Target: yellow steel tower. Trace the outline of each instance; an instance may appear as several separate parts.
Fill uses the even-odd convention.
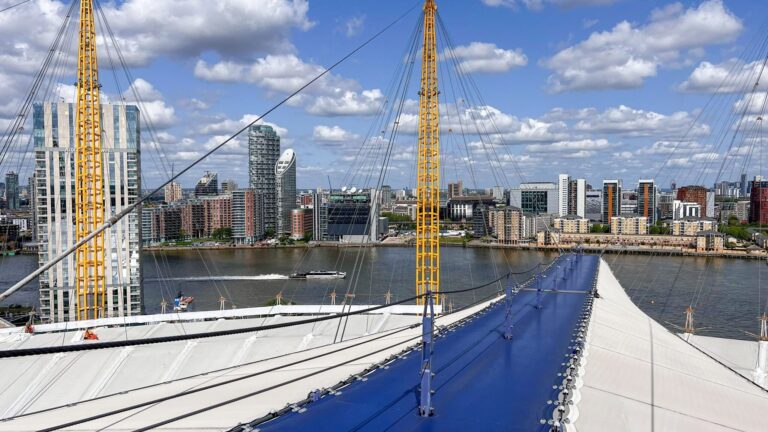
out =
[[[101,111],[96,48],[96,35],[92,0],[81,0],[77,82],[75,150],[76,166],[75,170],[76,178],[75,192],[76,196],[76,235],[78,242],[104,223],[103,175],[100,115]],[[77,319],[91,319],[100,317],[104,314],[105,296],[105,261],[104,234],[102,233],[77,250],[76,261]]]
[[[416,255],[416,295],[422,294],[429,290],[435,294],[435,303],[439,303],[440,270],[439,261],[439,188],[440,184],[438,80],[437,75],[437,51],[435,17],[437,8],[435,0],[425,0],[424,16],[422,66],[420,94],[418,153],[417,196]]]

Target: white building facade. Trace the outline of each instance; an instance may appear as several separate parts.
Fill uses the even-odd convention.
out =
[[[75,107],[72,103],[35,103],[33,118],[33,134],[35,150],[35,202],[39,263],[43,264],[63,252],[76,242],[75,219],[75,139],[74,135]],[[102,136],[104,179],[105,220],[137,201],[140,193],[140,128],[139,111],[135,106],[102,104]],[[140,207],[105,231],[105,250],[106,308],[102,313],[106,318],[142,314],[143,303],[140,256],[141,252]],[[45,320],[63,321],[76,319],[75,267],[75,254],[72,254],[40,276],[39,281],[41,318]]]
[[[277,195],[277,224],[276,233],[281,234],[290,233],[292,226],[292,211],[296,206],[296,157],[295,153],[292,149],[288,149],[280,156],[275,165],[275,172]]]

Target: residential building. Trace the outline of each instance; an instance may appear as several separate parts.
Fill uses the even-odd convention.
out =
[[[313,235],[313,209],[303,208],[298,209],[293,209],[291,212],[292,225],[291,232],[291,237],[295,239],[300,239],[304,238],[306,234]]]
[[[254,125],[249,130],[249,187],[262,194],[264,203],[264,223],[266,231],[277,232],[277,182],[275,169],[280,155],[280,138],[274,129],[267,125]]]
[[[169,204],[179,201],[183,198],[182,188],[180,184],[176,182],[171,182],[164,187],[164,201]]]
[[[181,216],[182,222],[182,230],[184,235],[194,238],[200,238],[205,236],[205,208],[203,204],[200,200],[195,199],[187,202],[182,208]]]
[[[529,214],[523,213],[523,225],[522,238],[534,238],[539,233],[543,231],[552,231],[548,228],[553,224],[553,218],[551,214]]]
[[[751,185],[749,219],[749,223],[768,224],[768,181],[754,180]]]
[[[383,185],[381,189],[380,204],[384,207],[390,207],[393,202],[393,195],[391,186],[387,185]]]
[[[749,193],[749,183],[747,180],[747,175],[746,173],[742,173],[740,177],[740,183],[739,181],[740,189],[740,196],[743,197],[747,197]]]
[[[585,179],[569,180],[568,201],[568,210],[567,214],[573,216],[577,216],[581,218],[586,218],[586,197],[587,187]]]
[[[455,183],[449,183],[448,186],[448,199],[450,199],[454,197],[459,197],[463,195],[463,185],[461,180],[459,180]],[[405,197],[403,197],[399,199],[405,199]]]
[[[474,237],[480,238],[489,236],[493,233],[492,228],[492,223],[489,212],[490,208],[486,205],[481,204],[475,207],[472,213],[472,233]]]
[[[724,248],[724,243],[725,235],[721,233],[713,231],[704,231],[698,233],[696,237],[696,252],[722,252]]]
[[[529,182],[527,183],[522,183],[518,189],[512,189],[510,192],[510,205],[517,206],[525,213],[540,214],[559,214],[559,206],[558,185],[551,182]]]
[[[568,214],[568,197],[570,178],[567,174],[560,174],[558,177],[558,210],[557,214],[562,217]]]
[[[19,191],[18,174],[12,171],[6,174],[5,181],[5,191],[6,207],[10,210],[20,210],[20,198]]]
[[[275,169],[277,196],[277,223],[276,234],[282,234],[290,233],[292,228],[292,211],[296,206],[296,155],[292,149],[287,149],[276,162]]]
[[[749,219],[751,205],[750,201],[737,201],[735,204],[735,214],[741,223],[748,223]]]
[[[644,235],[648,234],[647,218],[642,216],[615,216],[611,218],[611,233],[615,235]]]
[[[586,191],[585,217],[592,221],[602,221],[602,190],[596,190],[590,189]]]
[[[320,193],[315,193],[313,196],[313,220],[312,224],[313,228],[313,240],[318,241],[324,241],[328,239],[328,196]]]
[[[554,219],[553,224],[553,228],[562,233],[589,233],[590,229],[588,219],[572,215]]]
[[[658,219],[657,204],[658,191],[654,179],[650,179],[648,180],[639,180],[637,192],[637,212],[639,215],[647,218],[649,224],[654,225]]]
[[[76,182],[75,177],[75,104],[60,102],[56,103],[35,103],[33,109],[33,136],[35,155],[35,209],[39,263],[44,264],[74,245],[76,240],[75,213]],[[105,220],[138,201],[140,194],[140,128],[138,107],[131,105],[101,104],[102,151],[104,174]],[[142,313],[141,262],[141,210],[136,209],[104,231],[105,258],[106,306],[100,315],[108,317],[137,315]],[[43,320],[56,322],[76,319],[76,254],[71,254],[39,276],[40,303],[40,315]]]
[[[660,219],[673,219],[673,204],[675,200],[675,194],[670,192],[660,192],[658,195],[658,215]]]
[[[707,189],[702,186],[695,186],[691,185],[682,187],[677,190],[677,195],[676,199],[680,201],[699,204],[701,210],[706,211],[707,207]]]
[[[602,216],[601,220],[605,223],[611,224],[611,218],[621,215],[621,207],[622,185],[621,180],[603,180],[603,191]]]
[[[488,194],[492,196],[494,200],[498,203],[504,203],[505,201],[505,191],[503,187],[499,186],[493,186],[495,187],[489,189]]]
[[[690,236],[694,236],[703,231],[717,231],[717,223],[713,219],[695,218],[685,218],[672,221],[672,235],[681,236],[679,235]]]
[[[673,200],[673,220],[688,218],[699,218],[703,217],[700,204],[695,202],[686,202],[678,200]]]
[[[264,236],[264,215],[263,198],[261,194],[252,189],[238,189],[230,192],[231,198],[231,217],[232,239],[235,244],[253,245]]]
[[[218,174],[215,172],[209,172],[207,171],[203,177],[199,180],[195,187],[194,195],[197,197],[215,196],[218,195]]]
[[[201,201],[203,205],[204,217],[204,237],[211,237],[215,235],[218,230],[232,228],[232,197],[229,195],[220,195],[216,196],[203,197]]]
[[[508,206],[508,207],[492,209],[488,211],[490,223],[499,243],[506,244],[513,244],[518,242],[523,239],[524,224],[522,211],[516,207]]]
[[[447,215],[449,219],[456,221],[466,220],[468,221],[472,219],[474,210],[478,205],[495,206],[495,202],[492,196],[482,195],[476,195],[474,196],[457,196],[453,197],[448,201],[447,208]]]

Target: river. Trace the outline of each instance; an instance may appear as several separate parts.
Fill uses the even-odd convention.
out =
[[[281,292],[284,301],[305,304],[330,303],[330,292],[337,292],[337,303],[341,302],[345,293],[354,293],[354,304],[382,304],[388,291],[393,301],[412,296],[414,281],[414,252],[412,248],[383,247],[366,249],[350,248],[311,248],[190,250],[144,253],[143,260],[145,313],[158,313],[162,300],[171,301],[179,290],[196,298],[191,310],[218,309],[220,297],[225,297],[227,308],[263,306]],[[762,261],[715,258],[606,255],[606,259],[630,296],[646,313],[672,330],[683,325],[685,308],[694,302],[696,326],[703,328],[700,334],[743,339],[758,331],[758,317],[764,310],[768,293],[768,266]],[[477,248],[445,247],[441,255],[441,285],[444,291],[479,285],[497,278],[509,268],[519,271],[553,259],[553,253]],[[0,257],[0,289],[5,289],[37,266],[37,256]],[[285,278],[295,271],[338,270],[348,272],[344,280],[293,280]],[[493,294],[502,288],[500,283],[469,293],[451,295],[447,300],[456,308]],[[26,286],[3,304],[37,305],[37,283]],[[242,280],[200,280],[212,275],[250,277]]]

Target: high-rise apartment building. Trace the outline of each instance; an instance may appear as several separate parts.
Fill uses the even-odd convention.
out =
[[[679,188],[677,192],[677,200],[688,202],[697,203],[704,212],[707,208],[707,189],[702,186],[696,186],[690,185]]]
[[[568,174],[560,174],[558,177],[558,216],[572,215],[584,218],[586,214],[586,179],[572,179]]]
[[[211,237],[215,235],[219,230],[223,229],[232,228],[232,197],[228,195],[215,196],[205,197],[201,199],[203,205],[204,227],[205,236]]]
[[[183,198],[182,189],[181,185],[176,182],[171,182],[164,187],[164,201],[169,204],[179,201]]]
[[[296,157],[295,152],[291,149],[287,149],[276,162],[275,169],[277,196],[277,226],[276,233],[281,234],[291,233],[292,225],[291,212],[296,206]]]
[[[458,197],[463,195],[463,185],[461,180],[459,180],[455,183],[449,183],[448,186],[448,199],[455,197]]]
[[[590,220],[597,221],[602,220],[602,190],[596,190],[590,189],[586,191],[585,217]]]
[[[209,172],[207,171],[203,177],[199,180],[195,188],[195,197],[215,196],[218,195],[218,174],[215,172]]]
[[[35,103],[33,117],[33,135],[35,151],[35,196],[37,239],[40,244],[38,255],[41,264],[47,262],[73,245],[75,241],[75,133],[75,105],[62,103]],[[102,104],[102,133],[103,139],[105,220],[138,200],[140,192],[140,126],[139,111],[135,106]],[[142,314],[141,265],[141,211],[137,209],[105,231],[105,252],[106,308],[102,315],[107,317]],[[55,322],[76,319],[75,268],[76,254],[72,254],[39,276],[41,318]]]
[[[19,191],[18,174],[12,171],[7,173],[5,179],[5,193],[6,205],[9,210],[17,210],[20,208],[19,199]]]
[[[568,194],[569,190],[570,176],[566,174],[560,174],[558,177],[558,212],[557,212],[559,216],[564,216],[568,214]]]
[[[254,125],[249,130],[249,187],[262,194],[264,202],[264,223],[266,231],[277,232],[277,200],[276,165],[280,155],[280,138],[274,129],[267,125]]]
[[[751,184],[750,200],[749,223],[768,224],[768,181],[755,180]]]
[[[647,218],[648,223],[652,225],[656,223],[658,214],[657,207],[658,190],[654,180],[650,179],[651,180],[640,180],[638,185],[637,194],[637,212],[639,216],[642,216]]]
[[[264,211],[262,195],[252,189],[239,189],[230,192],[231,198],[232,238],[235,244],[253,244],[264,236],[263,216]]]
[[[742,173],[740,177],[740,183],[739,181],[740,190],[740,194],[742,198],[746,197],[748,195],[749,187],[749,183],[747,180],[747,175],[746,173]]]
[[[523,237],[523,232],[524,228],[522,211],[518,208],[509,206],[502,208],[488,210],[489,218],[489,222],[493,230],[497,237],[498,242],[504,244],[511,244],[519,242]]]
[[[222,190],[221,192],[225,194],[230,194],[234,191],[239,189],[238,185],[235,181],[231,179],[227,179],[222,182]]]
[[[300,208],[291,210],[292,225],[291,230],[291,237],[295,239],[302,239],[305,235],[313,233],[313,209],[307,208]]]
[[[602,221],[605,223],[610,224],[613,217],[620,216],[621,211],[622,184],[621,180],[603,180],[603,188]]]

